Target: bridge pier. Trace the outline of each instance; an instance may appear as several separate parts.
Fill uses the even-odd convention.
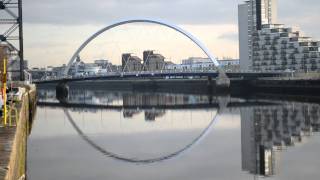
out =
[[[212,77],[210,76],[208,76],[207,86],[208,88],[208,93],[225,93],[229,91],[230,85],[230,79],[225,75],[219,74],[217,78],[214,79],[214,81],[212,81]]]
[[[66,102],[67,98],[68,100],[69,92],[69,87],[65,81],[61,81],[63,82],[58,83],[56,87],[56,98],[63,103],[64,102]]]
[[[217,88],[229,88],[230,86],[230,80],[228,76],[223,72],[219,71],[218,76],[216,79],[216,84]]]

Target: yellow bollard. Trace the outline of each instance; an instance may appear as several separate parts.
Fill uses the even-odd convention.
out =
[[[3,111],[4,122],[4,126],[6,126],[7,122],[7,108],[6,104],[7,100],[6,90],[7,84],[7,72],[6,68],[7,64],[6,65],[7,59],[6,55],[3,60],[4,61],[3,64],[4,68],[3,66],[3,77],[2,82],[3,84],[2,88],[4,108]]]

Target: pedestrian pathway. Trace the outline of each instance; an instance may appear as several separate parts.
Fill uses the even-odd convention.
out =
[[[10,156],[14,138],[16,127],[0,127],[0,180],[4,179],[6,174],[7,168],[8,170],[8,165],[10,160]]]

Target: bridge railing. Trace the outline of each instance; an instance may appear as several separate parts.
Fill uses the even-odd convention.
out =
[[[33,82],[57,81],[59,80],[66,79],[79,79],[84,78],[84,79],[88,78],[105,77],[120,77],[136,76],[136,77],[148,75],[153,76],[157,76],[161,75],[166,76],[164,75],[171,76],[178,76],[182,74],[186,76],[190,73],[192,76],[193,72],[194,74],[209,73],[218,73],[217,70],[209,69],[163,69],[165,70],[147,71],[141,71],[123,72],[121,71],[104,73],[88,74],[77,75],[59,76],[46,76],[40,79],[34,79]],[[236,73],[251,74],[262,73],[266,74],[270,73],[271,74],[275,73],[284,74],[285,76],[286,73],[278,71],[259,71],[261,72],[255,71],[233,71],[231,72],[226,72],[229,73]]]

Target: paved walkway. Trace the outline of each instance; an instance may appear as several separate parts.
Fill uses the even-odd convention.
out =
[[[0,180],[3,180],[5,177],[7,169],[10,159],[11,148],[12,148],[16,127],[0,127]]]
[[[16,130],[16,116],[14,115],[12,116],[12,120],[9,124],[9,117],[7,126],[4,126],[3,124],[3,120],[4,119],[0,118],[0,180],[2,180],[5,178],[9,163],[10,159],[10,155],[12,150],[13,142],[15,136]],[[16,109],[14,105],[12,105],[8,108],[8,112],[11,112],[10,109]],[[15,114],[13,110],[11,114]]]

